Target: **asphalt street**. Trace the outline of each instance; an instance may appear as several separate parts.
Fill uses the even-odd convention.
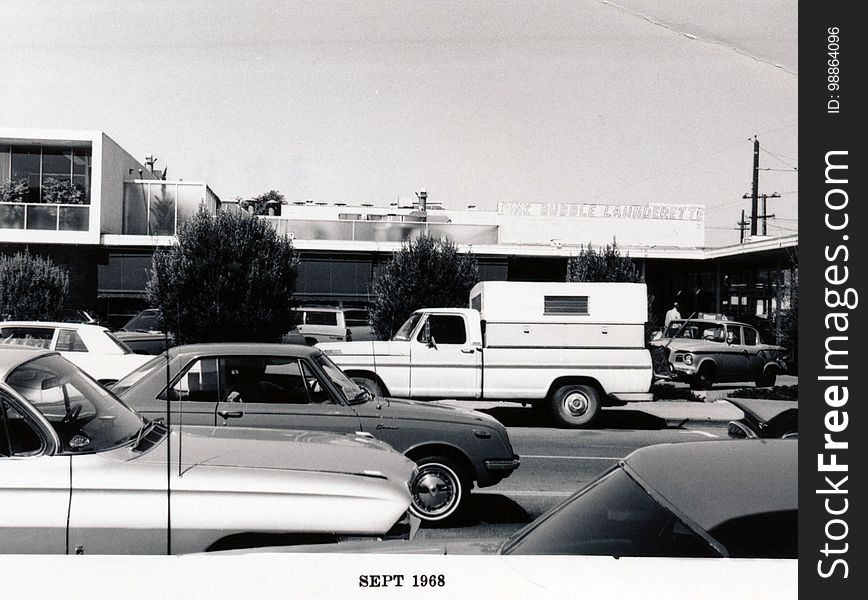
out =
[[[653,444],[727,439],[727,421],[742,417],[741,411],[723,399],[734,389],[751,385],[730,384],[718,386],[703,395],[706,402],[652,402],[605,410],[594,428],[585,430],[570,430],[554,428],[538,420],[530,407],[504,403],[464,403],[460,405],[486,412],[506,425],[515,450],[521,457],[521,467],[497,486],[473,490],[464,519],[447,527],[424,527],[416,534],[419,540],[505,538],[574,493],[636,449]],[[782,377],[779,385],[798,383],[796,378]]]

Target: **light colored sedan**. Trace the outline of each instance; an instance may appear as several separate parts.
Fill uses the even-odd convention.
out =
[[[0,348],[0,515],[0,553],[137,554],[182,553],[277,544],[317,543],[357,538],[408,537],[418,521],[407,516],[410,499],[407,482],[414,476],[415,465],[383,443],[362,435],[184,426],[170,429],[160,421],[145,420],[55,352],[23,348]]]
[[[8,321],[0,323],[0,343],[54,350],[60,352],[62,356],[83,370],[99,382],[106,384],[116,381],[149,360],[148,356],[136,354],[107,329],[97,325],[74,323],[31,321]]]

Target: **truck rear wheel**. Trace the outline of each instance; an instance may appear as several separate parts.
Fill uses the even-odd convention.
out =
[[[559,426],[570,428],[580,428],[589,426],[597,417],[600,411],[601,403],[599,391],[591,385],[581,384],[572,384],[562,386],[553,393],[551,401],[552,415]]]

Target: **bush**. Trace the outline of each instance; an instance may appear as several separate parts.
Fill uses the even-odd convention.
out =
[[[374,280],[372,289],[374,298],[371,314],[372,329],[380,339],[389,339],[414,310],[425,307],[467,307],[469,302],[469,291],[479,280],[477,260],[468,254],[461,254],[452,241],[440,241],[428,236],[420,236],[397,251]]]
[[[759,388],[753,387],[736,389],[729,393],[728,397],[734,398],[755,399],[786,400],[791,401],[798,400],[798,385],[793,385],[789,386],[775,386],[768,388]]]
[[[194,218],[181,225],[178,234],[178,245],[155,252],[147,288],[148,301],[160,311],[161,325],[174,334],[178,343],[213,342],[277,342],[293,325],[293,294],[297,277],[298,259],[291,241],[284,236],[279,236],[267,222],[243,212],[221,212],[213,216],[201,210]]]
[[[67,300],[69,285],[68,273],[64,268],[55,266],[50,259],[32,256],[27,251],[13,255],[0,257],[0,318],[7,320],[56,320]]]

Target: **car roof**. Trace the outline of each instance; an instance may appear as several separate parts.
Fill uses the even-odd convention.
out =
[[[686,517],[707,531],[729,520],[747,515],[770,512],[796,510],[798,505],[797,468],[798,441],[793,439],[726,440],[679,443],[650,446],[637,450],[623,461],[629,472],[646,487],[666,500],[681,516]]]
[[[0,327],[34,327],[61,328],[81,330],[102,331],[107,331],[107,328],[100,325],[92,324],[75,323],[55,321],[4,321],[0,323]]]
[[[204,354],[217,355],[231,354],[248,356],[253,355],[271,355],[278,356],[311,357],[322,353],[318,348],[291,344],[269,343],[244,343],[240,342],[224,343],[207,343],[180,345],[173,347],[169,351],[172,356],[187,355],[200,355]]]
[[[0,344],[0,381],[5,380],[8,373],[29,360],[45,355],[52,354],[56,354],[56,352],[47,349],[9,344]]]

